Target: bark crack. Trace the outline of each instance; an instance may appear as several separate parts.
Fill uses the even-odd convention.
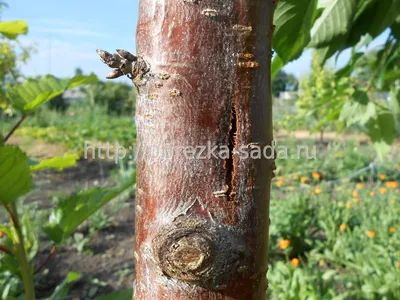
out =
[[[237,143],[237,121],[238,123],[237,112],[235,106],[233,106],[231,112],[231,119],[228,140],[229,158],[225,161],[226,177],[226,184],[228,188],[227,193],[227,200],[230,201],[234,200],[235,196],[234,187],[234,180],[235,176],[236,168],[233,155],[234,155],[234,151]]]

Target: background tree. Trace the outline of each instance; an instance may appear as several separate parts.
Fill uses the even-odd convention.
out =
[[[28,30],[26,23],[22,21],[1,22],[2,10],[8,6],[5,2],[1,2],[0,5],[0,114],[5,112],[12,113],[9,109],[9,104],[7,100],[6,93],[7,86],[17,83],[15,82],[22,76],[18,68],[18,64],[26,62],[29,58],[29,55],[33,48],[21,46],[17,38],[19,34],[26,34]]]
[[[318,131],[320,134],[320,141],[323,142],[323,133],[327,127],[334,130],[340,130],[343,126],[343,122],[338,121],[340,112],[343,106],[344,101],[348,100],[355,91],[351,86],[351,79],[347,77],[336,80],[334,70],[323,66],[321,63],[321,58],[319,53],[315,51],[313,54],[312,67],[310,75],[300,80],[300,89],[299,98],[296,104],[298,111],[296,115],[296,119],[301,122],[308,125],[310,130],[314,132]]]
[[[272,81],[272,92],[275,97],[278,97],[280,93],[286,91],[290,90],[294,91],[298,89],[298,82],[296,77],[292,74],[287,74],[284,70],[280,70],[276,76]]]

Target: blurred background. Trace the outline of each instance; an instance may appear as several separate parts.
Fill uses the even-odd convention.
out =
[[[271,207],[269,293],[271,299],[400,299],[400,158],[399,154],[400,110],[400,1],[351,0],[347,1],[281,0],[277,7],[272,81],[275,141],[294,150],[300,144],[316,150],[317,156],[312,159],[294,156],[277,161],[277,176],[273,181]],[[105,299],[99,296],[118,291],[107,299],[129,299],[134,275],[134,191],[131,187],[134,181],[135,162],[131,159],[117,161],[85,158],[85,141],[94,145],[117,144],[134,148],[136,135],[134,121],[136,90],[128,78],[104,81],[109,69],[99,61],[95,49],[100,48],[111,51],[119,47],[135,53],[135,31],[138,15],[138,1],[124,0],[113,2],[77,1],[0,1],[0,138],[11,145],[16,145],[26,152],[34,183],[30,192],[20,196],[19,212],[23,225],[28,256],[38,269],[35,284],[38,297],[52,299]],[[0,299],[19,299],[23,291],[16,263],[3,252],[0,265]],[[0,243],[6,245],[12,242],[6,210],[0,210]],[[76,204],[89,203],[76,222],[69,217],[65,202]]]

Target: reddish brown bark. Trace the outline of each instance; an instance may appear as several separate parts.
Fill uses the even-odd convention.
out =
[[[272,141],[272,123],[270,79],[272,20],[274,5],[272,0],[141,0],[137,33],[138,55],[146,64],[136,82],[139,92],[136,115],[138,142],[136,229],[136,270],[135,299],[265,299],[266,287],[269,198],[273,161],[266,159],[242,159],[236,154],[231,158],[194,159],[179,148],[188,146],[227,145],[230,150],[249,149],[256,146],[270,145]],[[169,155],[156,155],[156,149]]]

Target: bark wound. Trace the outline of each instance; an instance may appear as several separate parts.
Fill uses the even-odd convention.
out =
[[[228,140],[230,145],[228,145],[230,156],[225,162],[226,176],[227,196],[228,200],[235,200],[234,185],[234,180],[235,176],[236,168],[233,156],[234,150],[237,143],[236,138],[237,140],[237,132],[238,122],[236,109],[233,105],[232,110],[231,122]]]

